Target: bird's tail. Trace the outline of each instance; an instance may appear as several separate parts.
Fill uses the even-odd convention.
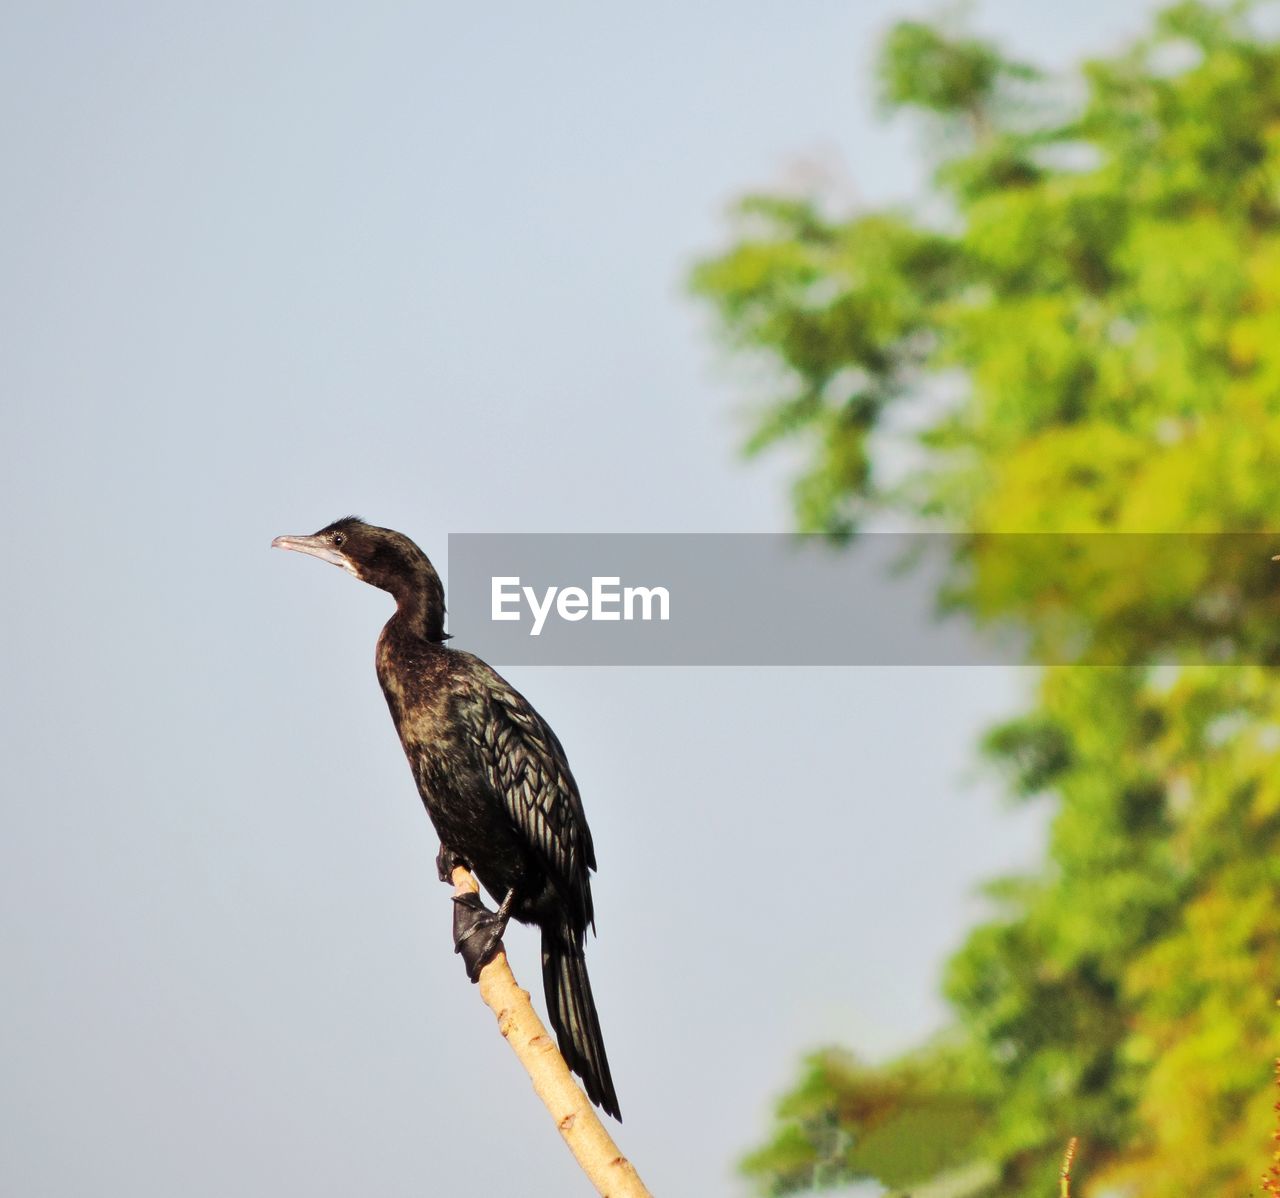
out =
[[[543,927],[542,932],[542,958],[544,989],[549,1018],[556,1035],[560,1051],[569,1067],[581,1077],[588,1097],[604,1111],[620,1121],[620,1111],[611,1076],[586,967],[581,934],[567,927],[555,928]]]

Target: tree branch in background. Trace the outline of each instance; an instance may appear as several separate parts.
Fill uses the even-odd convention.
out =
[[[478,984],[481,997],[497,1018],[499,1029],[529,1075],[535,1092],[545,1105],[575,1159],[603,1198],[652,1198],[632,1164],[623,1155],[599,1119],[596,1111],[572,1076],[555,1043],[531,1005],[529,993],[518,985],[502,950],[481,971]],[[451,873],[456,894],[479,893],[478,882],[467,869],[459,867]]]
[[[1071,1174],[1078,1144],[1078,1137],[1072,1137],[1069,1142],[1065,1153],[1060,1173],[1061,1182],[1060,1189],[1060,1198],[1071,1198]]]

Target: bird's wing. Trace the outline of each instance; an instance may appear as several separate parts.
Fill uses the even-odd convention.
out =
[[[511,820],[542,859],[562,892],[581,904],[582,926],[592,920],[588,871],[596,867],[592,841],[578,790],[559,739],[531,705],[496,673],[488,672],[483,703],[475,730],[484,767],[494,792],[500,797]]]

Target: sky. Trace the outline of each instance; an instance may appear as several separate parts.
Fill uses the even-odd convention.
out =
[[[935,9],[902,1],[592,5],[14,3],[0,15],[0,218],[5,581],[0,596],[5,783],[0,818],[0,1192],[31,1198],[448,1193],[585,1194],[582,1181],[450,949],[448,892],[434,877],[435,844],[378,692],[371,656],[388,597],[316,562],[267,550],[273,535],[308,532],[351,510],[409,533],[441,562],[449,532],[783,531],[787,461],[742,464],[738,454],[749,389],[683,288],[690,263],[727,240],[726,207],[743,190],[830,174],[854,203],[909,202],[920,190],[919,130],[876,120],[870,64],[888,22]],[[1015,711],[1032,678],[1000,669],[528,669],[508,672],[562,738],[582,789],[600,861],[589,963],[624,1117],[617,1139],[657,1194],[742,1195],[733,1161],[760,1138],[802,1051],[833,1040],[882,1059],[941,1026],[940,968],[982,911],[981,880],[1036,865],[1047,813],[1009,808],[973,749],[982,727]],[[1060,69],[1139,30],[1152,5],[1135,0],[984,0],[971,17],[1022,55]],[[506,939],[517,975],[537,993],[536,934],[516,928]]]

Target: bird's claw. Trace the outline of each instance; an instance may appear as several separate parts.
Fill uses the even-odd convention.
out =
[[[474,983],[478,981],[482,968],[502,947],[502,936],[506,922],[485,907],[479,895],[474,891],[454,896],[453,934],[456,952],[462,955],[469,979]]]
[[[442,845],[438,852],[436,860],[439,881],[447,883],[451,882],[454,869],[459,867],[470,868],[468,863],[451,850],[446,848]]]

